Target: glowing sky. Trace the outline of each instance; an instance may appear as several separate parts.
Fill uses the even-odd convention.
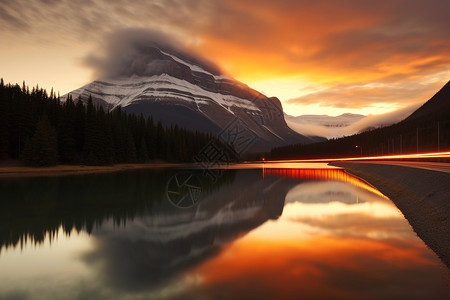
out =
[[[216,63],[227,73],[269,96],[276,96],[281,99],[286,112],[293,115],[308,114],[324,114],[335,115],[346,112],[363,113],[382,113],[426,101],[450,79],[450,2],[446,0],[384,0],[372,1],[350,0],[333,1],[265,0],[221,0],[96,0],[0,0],[0,75],[7,82],[20,83],[24,80],[30,85],[38,84],[49,89],[53,87],[63,94],[77,88],[93,79],[93,71],[83,63],[83,58],[100,49],[105,35],[124,28],[145,28],[164,32],[179,39],[194,51]]]

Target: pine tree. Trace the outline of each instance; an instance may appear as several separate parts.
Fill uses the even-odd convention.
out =
[[[74,114],[75,114],[74,119],[74,128],[75,148],[77,157],[76,161],[81,162],[81,159],[84,146],[85,134],[85,108],[82,102],[80,96],[77,101]]]
[[[156,154],[156,158],[165,159],[166,157],[166,142],[167,138],[166,137],[166,133],[162,125],[161,121],[158,121],[156,129],[156,149],[157,153]]]
[[[135,142],[130,130],[129,129],[127,136],[126,143],[127,141],[127,163],[136,163],[137,159]]]
[[[153,120],[150,116],[147,120],[145,138],[149,155],[149,159],[155,159],[157,155],[156,140],[156,134],[155,127],[153,121]]]
[[[37,124],[36,131],[31,140],[27,139],[26,145],[25,149],[23,153],[23,159],[26,164],[34,166],[49,166],[56,165],[58,159],[57,140],[56,131],[51,125],[47,117],[45,115]]]
[[[146,142],[144,138],[145,137],[142,137],[138,154],[138,162],[140,163],[144,163],[148,162],[149,158],[148,153]]]
[[[96,118],[96,110],[93,104],[92,96],[89,96],[87,105],[86,110],[85,133],[83,153],[84,159],[87,165],[99,165],[99,158],[98,153],[100,152],[98,148],[98,142],[100,137],[97,119]]]
[[[105,113],[102,107],[98,108],[97,117],[98,127],[99,133],[99,137],[97,141],[96,152],[98,158],[99,156],[99,163],[103,165],[109,165],[113,163],[114,151],[112,134],[110,125],[107,118]]]
[[[120,163],[126,162],[127,158],[126,152],[127,150],[127,145],[126,140],[127,136],[126,125],[121,108],[118,107],[112,111],[111,122],[111,127],[113,143],[114,152],[114,156],[115,162]]]
[[[2,80],[1,78],[0,85],[0,159],[5,159],[8,155],[8,118],[9,120],[8,103],[6,97],[6,92],[4,88],[3,78]]]
[[[59,158],[62,163],[72,163],[76,162],[77,157],[74,120],[75,114],[75,105],[70,95],[64,105],[60,105],[62,110],[59,113],[58,127],[57,131],[58,135],[58,140]]]

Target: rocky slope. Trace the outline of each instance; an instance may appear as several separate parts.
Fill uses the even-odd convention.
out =
[[[280,101],[276,98],[269,98],[241,83],[221,73],[215,66],[171,49],[163,48],[155,44],[140,50],[143,60],[134,60],[129,72],[124,72],[117,76],[99,79],[80,88],[70,93],[75,100],[79,96],[85,103],[90,95],[96,105],[102,105],[105,109],[110,110],[120,106],[127,111],[146,116],[152,116],[155,121],[160,121],[166,126],[177,125],[183,128],[226,136],[226,142],[239,146],[237,152],[268,150],[275,146],[286,145],[296,143],[310,143],[319,139],[306,137],[295,132],[287,126]]]

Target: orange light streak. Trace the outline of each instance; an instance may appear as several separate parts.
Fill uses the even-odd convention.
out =
[[[346,172],[342,169],[303,169],[281,168],[264,168],[263,173],[264,177],[269,176],[273,176],[290,178],[299,179],[322,180],[330,180],[344,182],[349,183],[386,199],[389,199],[374,187],[365,181]]]
[[[430,152],[426,153],[422,153],[401,155],[374,156],[362,157],[338,158],[309,159],[291,160],[277,160],[265,161],[266,163],[277,162],[275,163],[284,162],[298,163],[305,162],[320,162],[343,161],[352,161],[375,160],[380,160],[403,159],[417,159],[440,158],[450,158],[450,152]]]

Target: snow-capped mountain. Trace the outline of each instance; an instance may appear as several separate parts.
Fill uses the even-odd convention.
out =
[[[366,117],[366,116],[358,114],[346,113],[338,116],[318,115],[306,115],[296,116],[296,117],[285,114],[285,120],[290,121],[300,124],[321,126],[331,128],[346,127],[351,125],[357,122]]]
[[[241,144],[245,139],[248,147],[244,150],[268,150],[273,147],[296,143],[304,143],[315,142],[315,138],[306,137],[297,133],[287,126],[280,101],[276,98],[269,98],[241,83],[221,73],[217,67],[171,48],[155,44],[139,49],[139,59],[133,58],[123,72],[94,81],[70,93],[75,100],[79,96],[85,103],[91,94],[95,104],[101,105],[109,111],[120,105],[126,111],[153,117],[155,121],[160,120],[165,126],[178,125],[183,128],[218,134],[228,130],[234,130],[242,135]]]

